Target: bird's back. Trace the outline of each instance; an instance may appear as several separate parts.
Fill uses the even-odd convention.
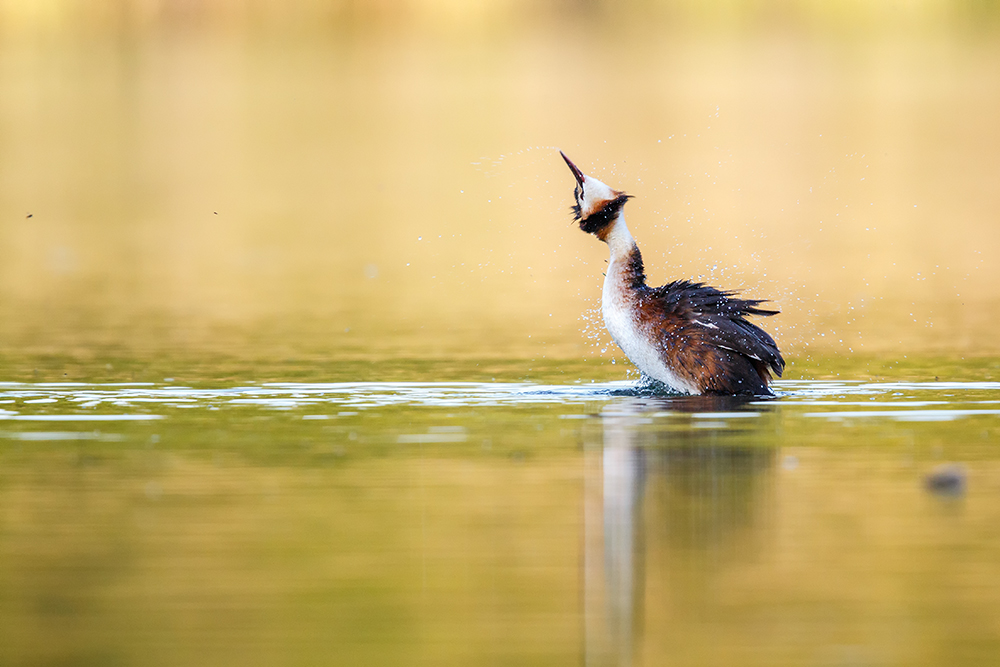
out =
[[[658,288],[639,288],[638,300],[639,319],[643,321],[651,338],[657,341],[665,362],[675,374],[698,387],[700,393],[765,395],[770,393],[771,372],[780,377],[785,363],[772,337],[760,328],[748,321],[747,316],[773,316],[777,311],[761,308],[762,300],[736,298],[733,293],[702,284],[686,281],[675,281]]]

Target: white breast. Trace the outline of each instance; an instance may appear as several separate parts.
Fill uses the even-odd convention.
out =
[[[622,278],[623,263],[612,260],[605,280],[602,297],[602,311],[606,327],[614,341],[641,372],[679,392],[691,394],[700,394],[698,388],[691,383],[678,377],[665,363],[658,349],[643,330],[636,316],[637,310],[635,301],[636,295],[626,287]]]

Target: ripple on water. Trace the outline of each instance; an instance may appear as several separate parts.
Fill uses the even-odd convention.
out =
[[[29,441],[90,441],[119,442],[125,440],[121,434],[109,434],[98,431],[27,431],[23,432],[15,431],[0,431],[0,438],[12,440]]]
[[[971,406],[1000,403],[1000,382],[884,382],[794,380],[775,382],[778,399],[699,405],[695,398],[643,393],[639,385],[627,381],[582,384],[550,385],[522,382],[401,382],[271,383],[215,388],[198,388],[148,383],[0,383],[0,421],[144,421],[168,418],[164,411],[248,407],[283,411],[309,410],[303,419],[318,420],[350,416],[361,410],[397,406],[472,408],[476,407],[551,405],[579,405],[596,401],[608,404],[601,414],[608,416],[638,412],[663,416],[682,412],[702,424],[714,427],[759,416],[762,409],[781,411],[784,415],[844,422],[860,419],[886,419],[904,421],[950,421],[971,417],[1000,417],[1000,410]]]

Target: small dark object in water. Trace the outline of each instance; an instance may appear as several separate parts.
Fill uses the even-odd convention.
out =
[[[926,476],[925,481],[926,488],[933,493],[956,496],[964,494],[966,487],[966,472],[963,466],[952,464],[945,464],[937,467]]]
[[[32,213],[28,213],[26,216],[26,219],[29,219],[33,217],[33,215]]]

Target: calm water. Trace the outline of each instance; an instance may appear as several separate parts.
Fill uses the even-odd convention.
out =
[[[640,396],[629,382],[511,381],[470,382],[277,382],[184,384],[177,382],[10,382],[0,384],[0,658],[2,664],[547,664],[936,665],[987,664],[1000,650],[1000,381],[779,381],[779,399],[758,401]],[[926,477],[949,463],[958,486],[933,492]],[[981,364],[967,364],[966,377],[982,377]]]
[[[0,3],[0,665],[981,665],[1000,655],[1000,297],[1000,122],[1000,16],[991,3],[947,0],[849,2],[689,0],[656,1],[250,0],[5,1]],[[596,312],[607,249],[571,225],[572,180],[556,146],[593,175],[636,196],[626,211],[654,284],[690,277],[772,301],[783,312],[765,323],[790,362],[776,401],[737,401],[637,396]]]

